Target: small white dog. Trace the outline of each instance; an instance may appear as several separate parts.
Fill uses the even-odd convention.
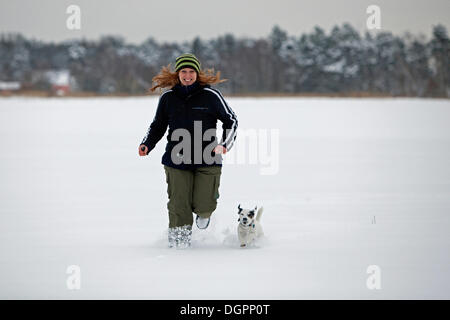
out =
[[[260,207],[257,211],[257,206],[253,209],[242,209],[239,203],[238,208],[239,220],[238,231],[238,236],[240,243],[240,247],[245,247],[252,243],[256,239],[262,236],[263,232],[262,227],[260,221],[264,207]]]

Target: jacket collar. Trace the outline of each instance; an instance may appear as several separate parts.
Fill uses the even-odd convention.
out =
[[[210,87],[210,85],[200,85],[197,81],[191,85],[187,86],[184,86],[179,83],[172,87],[173,92],[174,91],[176,95],[185,100],[201,91],[202,91],[203,88]]]

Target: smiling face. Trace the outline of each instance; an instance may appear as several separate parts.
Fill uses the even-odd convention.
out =
[[[182,85],[186,86],[191,85],[197,80],[197,74],[195,70],[190,68],[184,68],[179,71],[179,79]]]

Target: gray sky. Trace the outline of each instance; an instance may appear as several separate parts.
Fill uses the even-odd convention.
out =
[[[84,37],[90,39],[97,39],[103,35],[121,35],[129,42],[138,43],[151,36],[160,41],[177,41],[192,40],[196,35],[208,40],[227,33],[255,38],[267,36],[275,23],[292,35],[298,35],[312,30],[315,25],[321,26],[328,32],[334,25],[348,22],[361,32],[366,30],[366,21],[369,16],[365,11],[370,4],[378,5],[381,9],[381,29],[400,34],[408,31],[414,34],[420,33],[430,36],[433,24],[442,23],[450,32],[450,0],[318,0],[310,1],[288,0],[265,1],[259,0],[192,0],[186,1],[174,0],[168,1],[132,0],[0,0],[0,32],[20,32],[26,36],[48,41],[58,41],[67,39]],[[65,9],[72,4],[78,5],[81,10],[81,30],[68,30],[65,22],[69,16]]]

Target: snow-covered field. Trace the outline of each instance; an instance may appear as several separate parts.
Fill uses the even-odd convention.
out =
[[[194,227],[194,246],[186,251],[166,248],[167,211],[166,185],[161,160],[165,137],[148,157],[138,158],[137,148],[154,114],[157,98],[114,98],[66,99],[2,98],[0,102],[0,298],[51,299],[129,298],[138,299],[407,299],[450,298],[450,101],[413,99],[239,98],[227,99],[239,118],[241,133],[234,148],[227,156],[231,161],[240,152],[245,152],[246,136],[253,132],[260,142],[269,133],[271,158],[258,156],[253,163],[234,161],[224,165],[218,206],[209,229],[201,231]],[[265,209],[262,221],[266,236],[255,248],[240,249],[236,240],[237,206],[240,202],[243,206],[263,205]],[[66,272],[70,265],[80,266],[81,275],[80,290],[69,290],[66,282],[74,276]],[[382,288],[369,290],[366,279],[378,276]],[[368,274],[368,266],[379,266],[380,274]],[[269,166],[271,174],[262,174]]]

